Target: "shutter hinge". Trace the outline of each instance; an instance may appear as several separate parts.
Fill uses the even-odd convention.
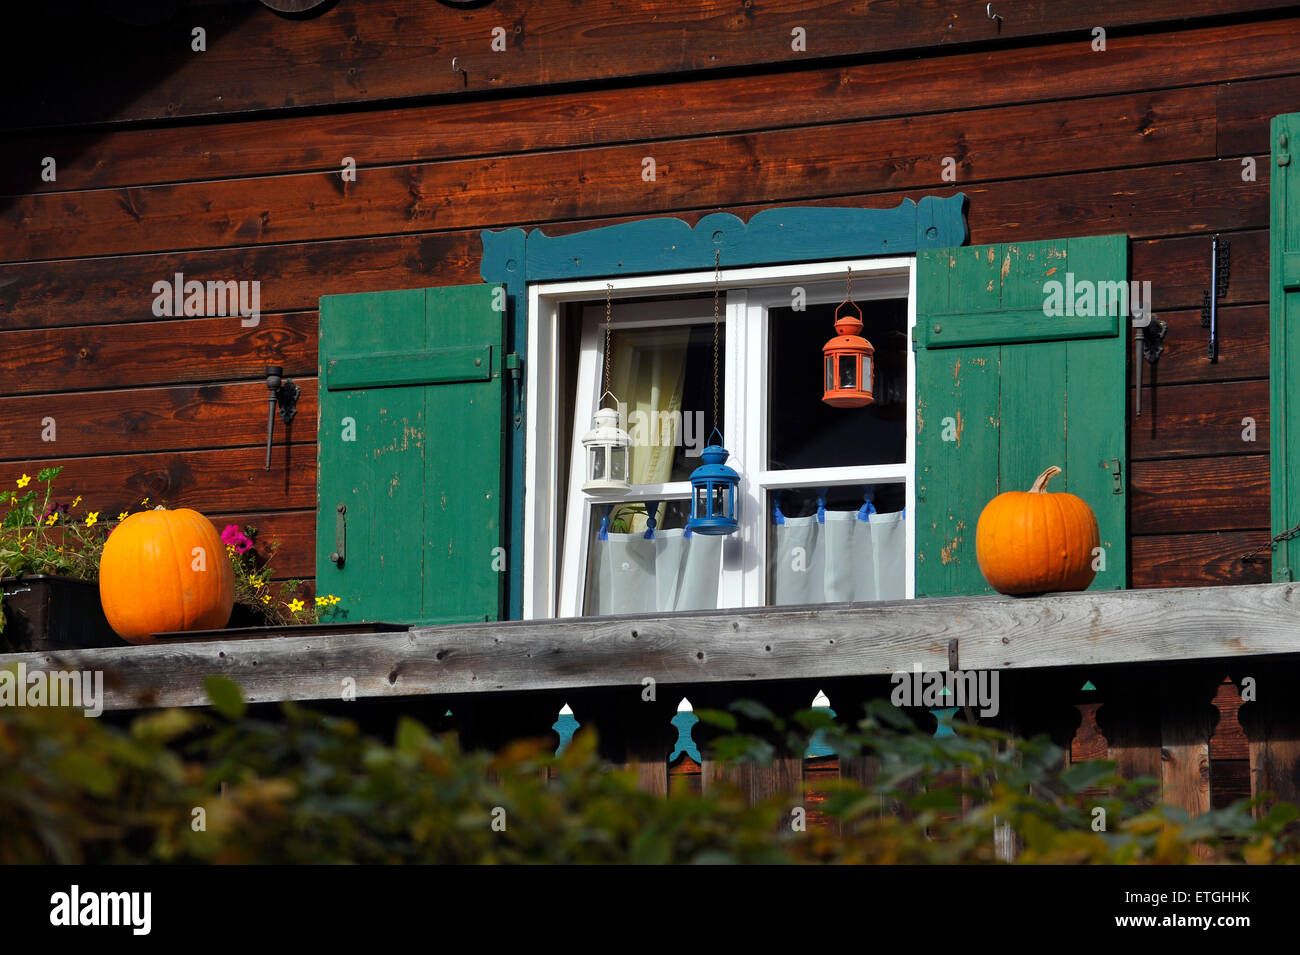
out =
[[[1113,494],[1123,494],[1123,488],[1122,465],[1120,459],[1116,458],[1112,458],[1109,465],[1112,472],[1113,490]]]
[[[505,368],[511,381],[513,394],[513,421],[516,431],[522,427],[522,372],[523,360],[518,353],[510,352],[505,355]]]
[[[1286,133],[1279,134],[1277,145],[1278,149],[1276,158],[1276,162],[1279,167],[1283,167],[1289,165],[1291,159],[1289,151],[1289,139]]]
[[[1274,582],[1288,582],[1292,581],[1292,576],[1291,569],[1286,566],[1282,566],[1274,568]]]

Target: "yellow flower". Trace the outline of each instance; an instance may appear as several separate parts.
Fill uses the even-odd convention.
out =
[[[263,582],[261,577],[257,575],[250,575],[248,579],[250,584],[255,587],[262,587]]]
[[[52,526],[56,521],[58,516],[57,513],[51,513],[47,518],[45,522],[47,526]]]
[[[82,498],[79,494],[71,503],[71,507],[75,507],[81,502]]]
[[[119,513],[117,520],[120,522],[125,520],[129,516],[129,512],[125,511]]]
[[[94,526],[98,520],[99,512],[90,512],[85,521],[85,525],[88,527]]]
[[[296,613],[304,610],[304,605],[302,601],[298,599],[294,599],[289,603],[288,608],[291,612]]]
[[[315,605],[318,607],[326,606],[329,602],[327,597],[317,596],[315,599]]]
[[[149,501],[149,497],[145,497],[141,502],[140,506],[147,506]]]
[[[226,545],[226,550],[229,555],[234,556],[235,554],[235,548],[231,545]]]
[[[262,599],[263,603],[269,603],[271,599],[270,595],[268,593],[267,595],[263,595]]]
[[[24,474],[18,478],[16,482],[18,487],[21,488],[25,487],[31,480],[30,475]]]
[[[331,605],[336,604],[340,602],[341,598],[331,594],[328,598],[331,604]]]

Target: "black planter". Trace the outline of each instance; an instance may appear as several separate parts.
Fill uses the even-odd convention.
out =
[[[50,575],[34,575],[0,579],[6,624],[0,635],[0,653],[120,646],[130,645],[114,633],[103,614],[97,582]]]

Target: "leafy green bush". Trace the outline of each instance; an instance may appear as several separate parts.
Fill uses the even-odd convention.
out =
[[[994,822],[1012,826],[1023,840],[1023,862],[1195,862],[1198,843],[1225,861],[1296,861],[1295,807],[1279,806],[1257,821],[1244,804],[1189,820],[1172,809],[1130,810],[1144,785],[1115,779],[1106,764],[1090,763],[1062,771],[1060,750],[1043,740],[1020,742],[976,727],[939,740],[918,732],[888,706],[873,709],[852,733],[833,726],[822,711],[805,711],[789,727],[752,704],[737,704],[736,714],[765,717],[779,742],[800,747],[817,728],[843,754],[867,754],[879,764],[877,782],[868,787],[830,782],[824,809],[835,825],[798,831],[789,824],[795,796],[751,806],[729,786],[664,798],[640,792],[629,773],[609,772],[596,755],[595,734],[583,729],[560,757],[551,755],[548,741],[519,741],[498,754],[461,751],[453,734],[435,735],[414,720],[401,719],[391,745],[365,735],[351,722],[286,703],[279,722],[249,718],[233,683],[212,680],[210,711],[170,710],[141,715],[123,729],[67,709],[0,708],[0,863],[65,862],[369,863],[992,862]],[[762,760],[771,754],[772,742],[729,732],[712,743],[719,757]],[[734,728],[735,713],[700,713],[723,732]],[[1097,806],[1107,808],[1108,832],[1091,829]]]

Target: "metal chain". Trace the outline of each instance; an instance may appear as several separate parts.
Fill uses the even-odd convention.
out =
[[[719,302],[720,280],[720,249],[715,251],[714,323],[713,352],[713,428],[718,430],[719,392]]]
[[[1292,528],[1273,537],[1266,546],[1270,552],[1275,551],[1278,543],[1295,538],[1300,532],[1300,523]],[[1255,555],[1262,553],[1267,548],[1262,547],[1241,556],[1240,560],[1244,562],[1255,560]]]
[[[612,308],[611,302],[612,284],[607,284],[604,352],[604,391],[601,398],[603,403],[603,394],[610,391],[611,377],[611,350],[610,346],[612,318],[611,316]]]
[[[851,266],[847,267],[846,282],[846,301],[851,301],[852,297],[851,292],[851,277],[852,273]]]

